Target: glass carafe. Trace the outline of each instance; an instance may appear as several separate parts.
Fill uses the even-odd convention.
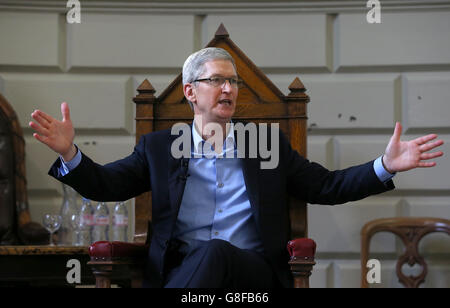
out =
[[[77,203],[77,197],[78,195],[76,191],[68,185],[63,184],[63,193],[64,193],[62,206],[61,207],[60,214],[62,218],[62,222],[61,227],[59,231],[59,245],[74,245],[77,241],[76,236],[77,236],[73,229],[71,220],[73,215],[79,215],[79,209]]]

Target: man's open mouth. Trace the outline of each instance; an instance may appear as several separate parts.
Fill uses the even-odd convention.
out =
[[[222,99],[224,100],[221,100],[220,99],[219,104],[231,105],[232,103],[232,101],[227,99]]]

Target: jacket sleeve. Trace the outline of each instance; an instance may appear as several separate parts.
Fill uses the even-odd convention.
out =
[[[145,153],[146,142],[143,136],[135,147],[133,153],[127,157],[102,166],[94,162],[87,156],[83,153],[80,164],[74,169],[64,176],[61,176],[58,171],[61,166],[61,160],[58,158],[49,170],[49,175],[66,184],[74,188],[80,194],[84,197],[96,201],[121,201],[129,199],[139,195],[144,192],[151,190],[149,165]]]
[[[301,156],[295,151],[291,147],[286,137],[280,131],[280,149],[284,169],[287,175],[287,189],[289,194],[307,202],[313,204],[340,204],[351,201],[359,200],[371,195],[377,194],[394,189],[395,187],[392,180],[384,183],[379,180],[373,168],[373,161],[341,170],[331,171],[316,163],[310,161]]]

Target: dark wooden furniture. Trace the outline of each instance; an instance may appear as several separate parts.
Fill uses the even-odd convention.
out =
[[[48,246],[0,246],[0,287],[22,286],[27,287],[46,287],[50,286],[59,287],[63,286],[72,287],[78,285],[68,283],[66,279],[67,273],[71,268],[67,268],[67,262],[72,259],[77,259],[80,263],[81,284],[86,285],[90,285],[94,284],[94,277],[90,268],[86,265],[89,260],[88,247],[62,247],[58,246],[54,247]]]
[[[418,288],[425,280],[427,273],[427,264],[424,259],[420,254],[418,250],[418,246],[421,239],[427,234],[435,232],[444,232],[450,235],[450,220],[436,218],[414,217],[401,217],[397,218],[389,218],[379,219],[369,222],[362,228],[361,235],[361,287],[368,288],[368,283],[366,278],[368,271],[366,265],[368,260],[370,244],[370,241],[373,235],[379,232],[390,232],[400,237],[405,246],[405,251],[399,258],[396,267],[396,272],[400,282],[407,288]],[[406,276],[402,271],[402,266],[407,263],[410,267],[417,263],[423,268],[422,272],[417,276]]]
[[[48,232],[41,226],[31,221],[28,206],[28,199],[26,185],[25,158],[25,153],[24,148],[25,144],[22,130],[15,112],[7,100],[0,93],[0,245],[29,244],[42,244],[48,237]]]
[[[306,157],[306,141],[307,125],[306,106],[310,98],[305,94],[306,90],[299,79],[295,78],[289,87],[290,92],[287,96],[282,93],[250,59],[234,44],[224,26],[220,25],[214,37],[207,47],[219,47],[228,51],[235,61],[239,78],[243,81],[243,85],[239,90],[236,110],[233,119],[257,123],[279,123],[279,127],[289,138],[292,148],[296,150],[302,155]],[[138,94],[133,100],[136,104],[136,143],[141,136],[150,132],[171,128],[176,123],[183,122],[188,124],[192,122],[193,114],[184,96],[182,86],[182,75],[181,74],[156,98],[155,90],[147,79],[137,88]],[[94,268],[99,286],[109,286],[113,268],[116,263],[121,268],[132,265],[140,258],[128,253],[124,264],[124,255],[113,253],[120,250],[120,243],[101,243],[91,246],[91,264]],[[308,287],[308,278],[312,269],[315,247],[310,240],[304,241],[300,240],[290,243],[292,255],[291,265],[296,282],[296,286]],[[137,253],[141,255],[148,248],[144,244],[147,238],[148,226],[152,219],[151,193],[146,193],[136,198],[135,209],[136,216],[134,241],[139,244],[143,252]],[[290,199],[290,213],[292,238],[303,238],[307,236],[307,222],[306,203],[295,199]]]
[[[86,265],[89,258],[88,253],[88,247],[65,247],[35,246],[49,243],[49,233],[39,224],[32,221],[29,211],[25,165],[25,143],[19,121],[15,112],[7,100],[0,93],[0,244],[0,286],[56,286],[67,285],[66,276],[68,269],[66,265],[68,260],[73,259],[79,260],[81,264],[81,271],[82,283],[94,283],[93,274]]]

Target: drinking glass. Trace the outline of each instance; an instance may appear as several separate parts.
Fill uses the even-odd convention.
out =
[[[43,217],[43,224],[46,229],[50,232],[50,246],[55,246],[54,242],[53,241],[53,233],[57,231],[61,226],[62,221],[62,217],[60,215],[54,214],[45,214]]]
[[[72,244],[75,246],[81,246],[80,240],[81,220],[81,216],[75,214],[71,216],[71,226],[73,231],[72,238]]]

